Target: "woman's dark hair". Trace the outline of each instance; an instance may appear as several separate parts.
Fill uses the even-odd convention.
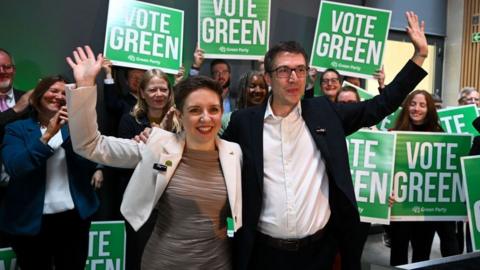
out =
[[[201,88],[205,88],[210,90],[214,92],[218,97],[223,111],[223,100],[222,96],[223,90],[218,82],[208,77],[204,76],[193,76],[182,80],[174,86],[174,99],[175,105],[178,110],[182,111],[186,98],[193,92]]]
[[[51,86],[57,82],[62,82],[66,83],[66,79],[63,76],[59,75],[55,75],[53,76],[49,76],[42,79],[40,81],[35,88],[32,93],[30,97],[30,103],[34,109],[38,112],[40,108],[40,103],[41,99],[45,93],[49,90]]]
[[[423,124],[424,128],[424,131],[435,131],[433,132],[443,131],[439,123],[439,119],[435,105],[431,94],[424,90],[414,90],[404,101],[402,105],[402,110],[395,123],[393,130],[409,131],[413,131],[413,126],[409,114],[409,106],[415,96],[420,94],[424,96],[426,101],[427,107],[427,113]]]
[[[259,71],[249,71],[245,73],[244,73],[240,79],[238,84],[238,88],[239,94],[237,107],[240,109],[247,108],[248,106],[248,93],[250,86],[250,82],[253,77],[256,76],[260,77],[265,83],[266,86],[266,83],[263,74]],[[265,90],[268,92],[268,89]]]
[[[332,68],[329,68],[327,69],[321,74],[320,81],[322,81],[325,74],[329,72],[332,72],[336,74],[340,83],[341,84],[343,80],[343,78],[337,70]]]

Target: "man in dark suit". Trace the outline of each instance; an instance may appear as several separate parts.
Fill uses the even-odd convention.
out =
[[[397,109],[403,100],[427,74],[421,67],[428,53],[428,47],[424,32],[424,25],[413,12],[407,12],[408,27],[407,32],[415,48],[415,54],[382,94],[368,101],[354,104],[334,104],[326,96],[300,101],[305,89],[308,58],[303,48],[296,42],[281,43],[271,48],[265,56],[266,81],[272,87],[272,94],[263,106],[250,108],[233,113],[228,127],[223,135],[224,139],[239,143],[243,152],[242,183],[243,205],[243,226],[235,237],[235,263],[237,269],[331,269],[334,257],[339,248],[342,252],[342,268],[347,269],[360,269],[360,250],[355,250],[359,218],[348,160],[345,137],[363,127],[372,126]]]
[[[26,116],[27,114],[29,103],[29,98],[31,94],[31,91],[26,93],[13,88],[13,83],[16,71],[13,59],[11,55],[7,50],[0,48],[0,141],[3,142],[4,130],[5,126],[9,123],[22,118]],[[4,168],[2,160],[0,158],[0,204],[3,199],[5,191],[5,187],[8,183],[9,177]],[[8,246],[8,244],[3,233],[0,233],[0,248]]]

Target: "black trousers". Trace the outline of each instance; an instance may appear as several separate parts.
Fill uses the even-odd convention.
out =
[[[333,264],[337,249],[336,241],[332,233],[327,230],[323,237],[314,242],[302,247],[295,251],[284,250],[272,247],[266,243],[257,239],[254,249],[252,262],[249,269],[264,270],[279,270],[286,269],[284,270],[296,269],[309,270],[332,269]]]
[[[409,263],[408,256],[408,251],[410,242],[412,246],[412,262],[417,262],[427,260],[429,259],[432,242],[430,239],[432,238],[432,228],[426,224],[428,222],[390,222],[391,242],[391,248],[390,265],[395,266]]]
[[[158,210],[154,209],[145,224],[137,231],[134,230],[127,221],[125,221],[126,227],[126,256],[125,261],[127,270],[141,270],[141,261],[145,247],[150,237],[155,226],[156,221],[157,217],[157,211]]]
[[[59,270],[84,270],[88,253],[90,220],[82,220],[76,210],[69,210],[62,213],[43,215],[41,230],[37,235],[11,235],[12,247],[17,257],[18,266],[23,270],[48,270],[52,269]]]

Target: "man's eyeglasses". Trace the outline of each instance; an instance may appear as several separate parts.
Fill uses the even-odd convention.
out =
[[[463,98],[461,99],[465,102],[476,102],[480,101],[480,99],[478,98],[473,97],[469,98]]]
[[[324,84],[328,84],[329,82],[333,84],[334,83],[338,83],[339,81],[339,79],[337,78],[333,78],[329,79],[323,79],[320,81]]]
[[[223,77],[223,75],[227,75],[231,72],[224,70],[226,71],[220,71],[212,72],[212,76],[214,77],[218,77],[222,75]]]
[[[1,69],[5,71],[9,72],[13,70],[15,66],[11,64],[2,64],[4,65],[0,65],[0,69]]]
[[[293,70],[298,78],[302,78],[306,77],[309,67],[302,65],[300,66],[295,67],[297,68],[291,68],[287,66],[281,66],[276,68],[271,71],[275,73],[276,73],[277,77],[282,78],[289,78],[291,75]]]

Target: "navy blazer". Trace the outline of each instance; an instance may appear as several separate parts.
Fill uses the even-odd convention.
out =
[[[40,141],[41,133],[39,124],[33,117],[14,122],[6,126],[2,152],[5,167],[10,176],[10,181],[7,188],[5,197],[0,208],[0,229],[11,234],[35,235],[40,231],[42,219],[46,185],[46,162],[54,153],[53,149]],[[91,177],[95,169],[95,164],[74,153],[69,136],[68,125],[61,129],[63,140],[62,146],[65,150],[69,184],[71,194],[75,207],[82,219],[86,219],[95,213],[99,205],[99,201],[90,183]]]
[[[326,165],[326,171],[329,178],[329,200],[331,211],[330,223],[336,237],[344,254],[358,256],[359,263],[359,255],[352,245],[348,245],[352,240],[352,229],[358,227],[359,218],[350,170],[345,137],[364,127],[372,126],[396,110],[401,104],[404,99],[426,75],[425,71],[410,60],[392,82],[385,89],[381,94],[369,100],[353,104],[341,104],[333,103],[325,96],[303,100],[301,104],[302,108],[302,116]],[[263,163],[263,126],[266,107],[266,101],[263,106],[259,106],[237,111],[232,114],[229,124],[222,137],[227,140],[238,143],[241,147],[243,154],[242,178],[243,210],[243,228],[236,234],[235,261],[236,269],[247,269],[255,242],[255,236],[262,206],[264,172]]]

